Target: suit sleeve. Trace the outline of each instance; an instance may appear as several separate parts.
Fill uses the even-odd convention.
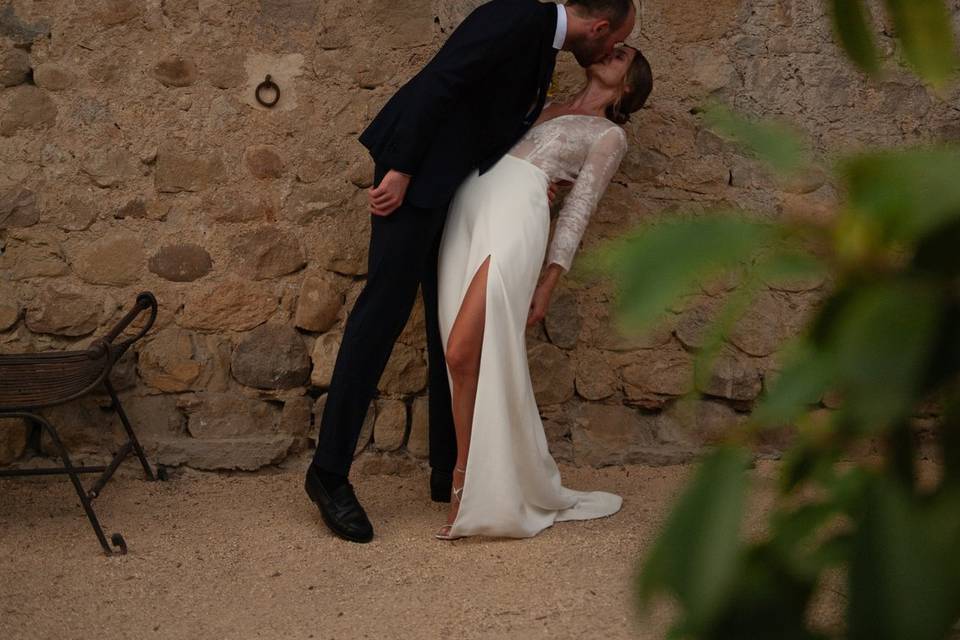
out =
[[[530,41],[535,35],[535,12],[530,10],[531,5],[526,2],[495,0],[473,11],[451,35],[432,60],[420,71],[418,82],[408,96],[404,109],[380,160],[388,168],[415,175],[437,129],[436,125],[464,94],[467,89],[487,79],[491,71],[515,54],[518,42]]]

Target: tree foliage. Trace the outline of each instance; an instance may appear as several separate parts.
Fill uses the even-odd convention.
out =
[[[670,637],[742,640],[842,637],[854,640],[940,640],[948,636],[960,612],[960,148],[938,147],[867,151],[841,159],[835,173],[846,199],[829,224],[797,220],[775,222],[729,211],[646,224],[589,255],[576,268],[611,274],[617,286],[617,306],[622,323],[634,329],[652,326],[672,303],[695,291],[699,283],[735,270],[748,293],[752,282],[770,283],[826,272],[833,286],[807,327],[784,349],[785,365],[762,396],[749,421],[705,457],[638,572],[636,589],[642,607],[659,594],[671,596],[680,607]],[[941,0],[884,0],[905,60],[924,79],[937,86],[946,82],[957,67],[948,11]],[[784,457],[767,534],[759,541],[745,542],[739,532],[748,490],[746,471],[751,449],[768,431],[794,426],[795,436]],[[711,126],[784,174],[804,169],[803,143],[782,125],[751,122],[714,106],[706,115]],[[871,14],[862,0],[830,0],[838,38],[854,63],[869,74],[881,73]],[[841,569],[846,577],[845,628],[827,632],[810,627],[811,600],[830,569]],[[938,407],[933,430],[943,473],[933,485],[918,482],[918,449],[912,423],[921,407]],[[827,392],[841,401],[828,417],[814,410]],[[867,442],[880,443],[879,455],[867,460],[856,455]],[[716,333],[720,336],[744,305],[737,300]]]

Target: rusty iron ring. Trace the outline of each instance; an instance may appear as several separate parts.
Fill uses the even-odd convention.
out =
[[[280,94],[280,88],[276,83],[272,81],[271,76],[268,74],[263,82],[258,85],[256,89],[255,96],[258,102],[265,107],[271,108],[279,102]],[[265,89],[273,89],[276,94],[273,100],[270,102],[265,101],[261,96],[261,91]]]

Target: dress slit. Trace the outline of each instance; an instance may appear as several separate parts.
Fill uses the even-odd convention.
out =
[[[489,297],[491,274],[493,267],[493,255],[489,252],[473,270],[473,274],[465,286],[459,301],[458,309],[451,327],[451,332],[460,316],[467,291],[472,286],[485,262],[487,262],[487,270],[484,291],[484,311],[483,334],[481,340],[478,374],[477,391],[475,395],[470,428],[470,436],[471,440],[477,423],[477,398],[480,394],[480,386],[484,379],[483,374],[484,355],[487,350],[487,342],[489,333],[487,330],[490,312],[489,307]],[[467,480],[470,476],[469,470],[470,466],[469,447],[468,447],[467,470],[464,474],[463,490],[461,494],[461,504],[467,493]],[[450,382],[451,392],[453,388],[452,379],[448,366],[447,371]],[[449,335],[444,337],[444,349],[449,341]],[[452,526],[455,526],[460,516],[459,510]]]

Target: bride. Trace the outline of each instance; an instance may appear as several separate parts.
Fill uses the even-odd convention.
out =
[[[439,322],[451,390],[458,451],[447,523],[434,536],[447,540],[474,535],[529,538],[557,521],[589,519],[611,515],[620,509],[623,499],[609,492],[580,492],[562,487],[557,465],[550,454],[532,388],[526,354],[525,329],[544,317],[557,279],[569,269],[589,218],[626,152],[627,139],[621,125],[644,104],[653,86],[648,60],[634,47],[620,46],[603,60],[586,69],[586,86],[566,103],[548,103],[537,122],[505,156],[485,174],[474,173],[461,185],[453,198],[441,241],[439,259]],[[559,213],[553,238],[547,251],[549,228],[548,184],[565,180],[576,180]],[[546,253],[547,267],[538,281]]]

